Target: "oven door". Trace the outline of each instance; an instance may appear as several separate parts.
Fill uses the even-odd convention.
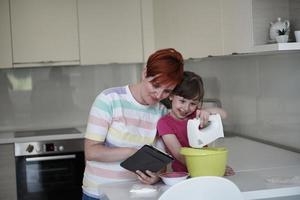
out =
[[[80,200],[82,195],[82,189],[81,191],[83,173],[84,171],[84,152],[76,152],[74,153],[56,154],[37,156],[20,156],[16,157],[16,165],[18,200],[57,200],[64,199]]]

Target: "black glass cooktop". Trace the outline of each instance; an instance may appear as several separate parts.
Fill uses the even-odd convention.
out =
[[[15,137],[22,137],[39,136],[55,135],[70,134],[81,133],[78,129],[71,127],[72,128],[68,128],[50,129],[34,130],[18,131],[14,132]]]

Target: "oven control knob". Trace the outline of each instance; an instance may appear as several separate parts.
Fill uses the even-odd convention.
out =
[[[27,152],[31,153],[33,151],[34,147],[33,145],[29,144],[26,149]]]
[[[36,148],[36,152],[39,153],[40,153],[42,149],[40,148],[42,147],[38,146]]]
[[[63,146],[59,146],[58,150],[59,148],[59,151],[63,151],[64,149],[64,147]]]

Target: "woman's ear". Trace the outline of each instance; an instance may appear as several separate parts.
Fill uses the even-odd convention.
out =
[[[174,96],[175,95],[170,94],[168,98],[169,98],[170,101],[172,101]]]
[[[143,81],[146,77],[147,73],[147,67],[145,66],[142,71],[142,79]]]

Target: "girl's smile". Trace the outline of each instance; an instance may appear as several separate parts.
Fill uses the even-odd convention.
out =
[[[175,95],[171,95],[170,98],[170,99],[172,102],[172,109],[170,114],[177,119],[181,119],[181,120],[186,118],[195,111],[198,107],[198,104],[201,102],[197,99],[194,99],[190,100],[180,96]]]

